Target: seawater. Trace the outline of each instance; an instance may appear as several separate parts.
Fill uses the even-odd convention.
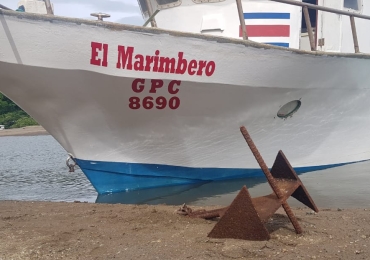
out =
[[[66,165],[67,153],[51,135],[44,135],[42,136],[28,136],[0,137],[0,200],[21,200],[44,201],[71,201],[80,200],[92,202],[96,200],[97,194],[95,190],[80,169],[71,174]]]
[[[159,204],[180,205],[184,203],[200,206],[211,205],[229,205],[243,185],[247,186],[252,197],[267,195],[273,192],[264,178],[253,178],[214,182],[200,183],[195,185],[179,186],[135,191],[104,195],[98,195],[81,170],[77,169],[74,173],[69,173],[66,165],[67,153],[52,136],[21,136],[19,137],[0,137],[0,200],[52,201],[84,201],[102,203],[150,204],[154,205]],[[323,208],[370,208],[370,161],[368,161],[309,173],[301,174],[300,178],[318,207]],[[294,199],[289,199],[289,203],[293,206],[303,206]]]

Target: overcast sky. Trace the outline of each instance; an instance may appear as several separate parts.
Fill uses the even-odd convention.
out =
[[[112,17],[104,19],[107,21],[138,25],[142,25],[144,22],[138,5],[137,0],[50,0],[54,6],[55,15],[79,18],[96,19],[95,17],[91,17],[90,14],[94,12],[99,12],[108,13]],[[14,10],[18,7],[19,0],[1,0],[0,3]]]

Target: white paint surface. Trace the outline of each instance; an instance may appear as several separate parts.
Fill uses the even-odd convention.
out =
[[[318,23],[317,35],[318,39],[323,38],[325,42],[324,46],[318,47],[321,51],[340,52],[341,50],[342,42],[342,22],[343,16],[337,14],[326,12],[318,11],[318,20],[317,25]],[[343,0],[319,0],[318,5],[339,10],[343,10]]]
[[[294,166],[307,166],[351,162],[370,158],[370,137],[368,133],[370,107],[368,86],[370,59],[307,55],[295,53],[287,50],[258,48],[230,42],[175,36],[165,33],[135,31],[131,28],[117,32],[102,27],[60,21],[48,22],[0,15],[0,90],[29,113],[55,137],[66,150],[81,159],[103,161],[151,163],[197,167],[253,168],[258,167],[239,131],[239,126],[246,125],[267,163],[271,165],[278,150],[282,149]],[[215,73],[210,77],[131,71],[116,68],[118,45],[133,46],[136,54],[153,55],[159,49],[162,56],[175,57],[181,51],[187,59],[214,61],[216,65]],[[141,94],[134,94],[131,85],[134,78],[163,79],[166,85],[170,80],[182,80],[178,97],[182,100],[179,110],[129,110],[128,98],[134,95],[142,97],[149,95],[148,90]],[[91,41],[98,41],[109,44],[108,67],[91,66]],[[290,118],[283,120],[275,117],[279,107],[294,99],[302,99],[302,108]],[[166,91],[161,91],[152,96],[170,96]]]

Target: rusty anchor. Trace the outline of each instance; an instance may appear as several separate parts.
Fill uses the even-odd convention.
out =
[[[220,219],[208,235],[208,237],[217,238],[229,238],[249,240],[266,240],[270,239],[270,234],[264,225],[275,213],[282,205],[297,234],[302,233],[302,229],[287,201],[290,196],[295,198],[302,203],[318,213],[318,209],[301,181],[287,159],[282,151],[280,150],[270,171],[263,159],[245,127],[243,125],[240,130],[244,138],[271,186],[273,193],[252,199],[246,186],[243,187],[230,205],[230,206],[213,210],[203,210],[193,211],[184,204],[179,210],[182,214],[191,217],[210,219],[220,217]]]

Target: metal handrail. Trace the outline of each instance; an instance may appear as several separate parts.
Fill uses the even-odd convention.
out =
[[[307,3],[294,1],[295,0],[269,0],[272,1],[291,5],[300,6],[303,8],[305,20],[306,20],[307,28],[309,36],[311,50],[313,51],[316,50],[315,40],[313,36],[312,30],[310,22],[307,23],[307,21],[310,21],[309,14],[307,8],[323,11],[340,15],[345,15],[350,17],[351,31],[352,31],[353,41],[355,53],[360,53],[359,48],[357,35],[355,23],[355,17],[363,19],[370,20],[370,16],[355,13],[336,9]]]
[[[13,10],[1,4],[0,5],[0,9],[9,10]]]
[[[155,16],[153,12],[153,8],[152,7],[151,2],[150,0],[146,0],[146,4],[147,4],[148,11],[150,22],[152,27],[157,27],[157,22],[156,24]]]
[[[151,22],[152,27],[155,27],[156,27],[156,23],[155,26],[153,26],[153,25],[152,21],[154,20],[156,15],[157,15],[160,10],[158,9],[156,9],[156,10],[147,20],[143,25],[143,27],[146,27],[149,22]]]
[[[309,15],[308,8],[317,10],[336,14],[341,15],[345,15],[350,17],[351,28],[352,32],[354,47],[355,53],[360,53],[359,48],[356,29],[354,17],[363,19],[370,20],[370,16],[360,14],[336,9],[307,3],[295,1],[296,0],[270,0],[270,1],[293,5],[302,7],[304,16],[306,22],[310,43],[311,50],[314,51],[316,50],[316,46]],[[238,5],[238,0],[236,0],[239,14],[239,19],[244,21],[243,10],[241,5]],[[243,39],[248,39],[247,33],[245,29],[243,31]],[[242,27],[242,21],[241,24]]]
[[[302,2],[300,2],[293,0],[269,0],[272,1],[287,4],[299,6],[303,7],[306,6],[311,9],[312,9],[334,13],[343,15],[352,16],[359,18],[370,20],[370,16],[359,14],[347,11],[340,10],[332,8],[321,6],[316,5]]]

